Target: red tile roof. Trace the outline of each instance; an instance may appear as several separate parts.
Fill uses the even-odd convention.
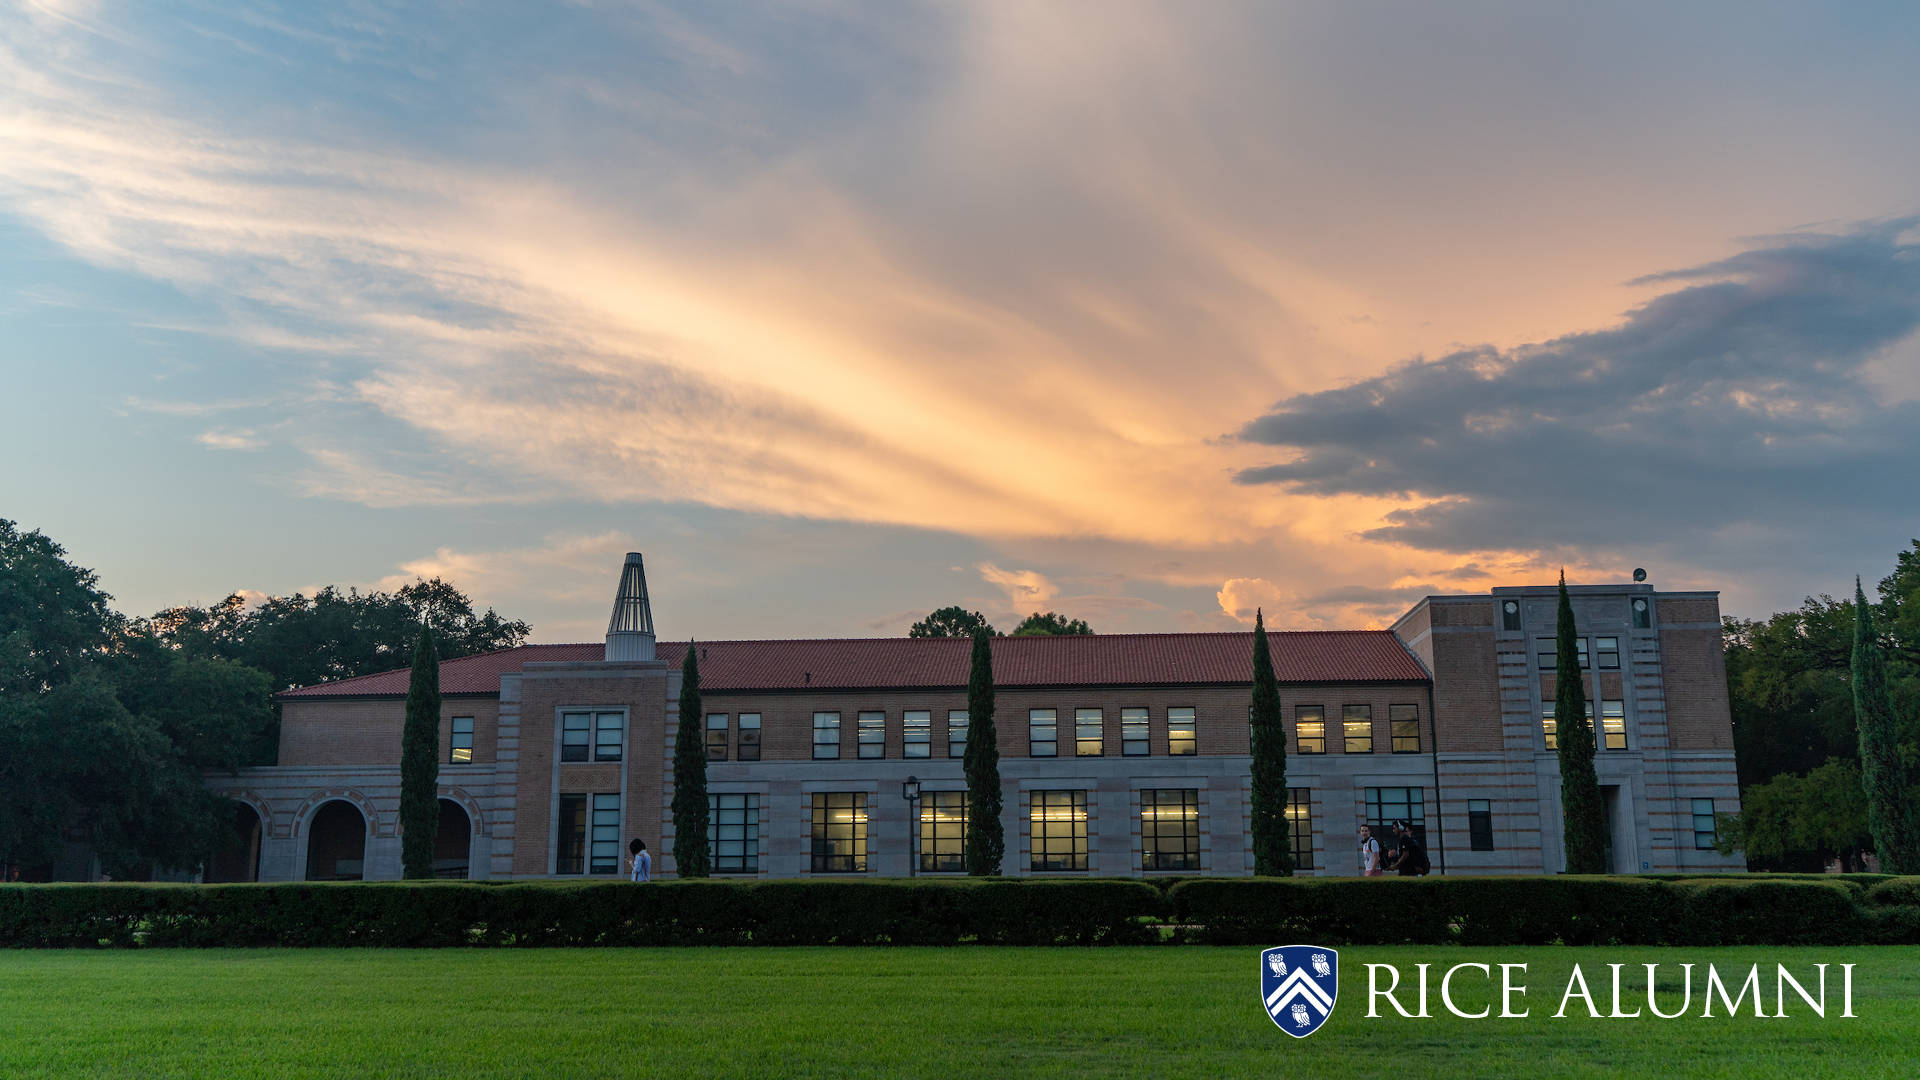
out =
[[[964,687],[968,679],[971,643],[964,639],[873,638],[716,641],[701,643],[701,687],[708,692]],[[1233,684],[1251,682],[1251,638],[1249,633],[1184,633],[1172,634],[1004,637],[992,639],[995,682],[998,687]],[[1276,671],[1282,682],[1426,682],[1428,674],[1391,631],[1294,631],[1269,633]],[[439,672],[442,694],[497,694],[502,673],[520,671],[529,663],[602,660],[602,643],[526,646],[443,661]],[[286,691],[279,697],[405,696],[410,671],[400,669]],[[658,657],[677,666],[684,657],[685,642],[659,642]]]

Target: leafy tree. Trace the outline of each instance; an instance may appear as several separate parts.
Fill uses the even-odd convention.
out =
[[[1085,621],[1077,619],[1069,619],[1050,611],[1044,614],[1033,613],[1020,623],[1013,633],[1014,636],[1090,635],[1094,633]]]
[[[1579,874],[1606,873],[1604,808],[1595,766],[1596,742],[1586,700],[1573,613],[1563,571],[1560,578],[1557,638],[1556,699],[1557,742],[1563,816],[1563,834],[1567,872]]]
[[[983,632],[992,636],[1000,636],[1000,632],[994,629],[980,612],[970,612],[959,606],[949,606],[933,611],[926,619],[915,622],[910,629],[908,637],[917,638],[954,637],[971,637]]]
[[[1290,876],[1295,870],[1286,811],[1289,795],[1286,777],[1286,749],[1278,684],[1262,613],[1257,610],[1253,647],[1253,677],[1250,732],[1252,758],[1251,769],[1251,834],[1256,876]]]
[[[690,642],[683,661],[678,725],[674,759],[674,791],[671,807],[675,830],[673,853],[677,875],[682,878],[704,878],[710,875],[708,842],[709,802],[707,783],[707,761],[703,738],[703,708],[697,659],[698,649]]]
[[[1740,813],[1719,816],[1716,847],[1723,854],[1743,853],[1751,870],[1820,871],[1830,858],[1838,857],[1844,870],[1856,871],[1862,868],[1861,853],[1873,844],[1867,829],[1866,797],[1859,765],[1850,759],[1834,758],[1803,776],[1787,773],[1748,787],[1742,792]]]
[[[990,643],[990,627],[973,634],[968,699],[969,728],[963,761],[968,793],[968,825],[963,858],[971,876],[999,876],[1004,855],[1004,838],[1002,822],[1002,788],[998,766],[999,757],[994,717],[995,696]]]
[[[1920,873],[1920,839],[1910,767],[1900,753],[1898,729],[1887,684],[1886,663],[1874,626],[1872,608],[1867,603],[1857,579],[1851,672],[1868,825],[1883,871],[1899,874]]]
[[[438,731],[441,708],[437,655],[431,631],[423,622],[415,645],[402,739],[400,821],[404,878],[431,878],[433,874],[433,853],[439,824],[438,775]]]
[[[1807,599],[1801,608],[1758,621],[1725,620],[1725,651],[1739,779],[1744,787],[1783,773],[1805,773],[1833,757],[1858,757],[1849,666],[1853,626],[1852,605],[1823,596]]]

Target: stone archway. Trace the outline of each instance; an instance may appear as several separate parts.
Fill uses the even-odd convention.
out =
[[[368,829],[367,819],[355,805],[343,800],[333,800],[325,803],[315,812],[308,825],[306,881],[362,880]]]
[[[233,827],[229,842],[210,859],[204,867],[202,881],[210,883],[254,882],[259,880],[261,844],[265,830],[260,814],[254,806],[237,799],[230,799]]]
[[[473,825],[465,809],[453,799],[441,798],[438,802],[439,815],[433,854],[433,874],[435,878],[466,879],[471,876],[471,857],[473,834]]]

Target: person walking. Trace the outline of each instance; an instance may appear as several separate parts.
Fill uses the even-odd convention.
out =
[[[635,837],[629,843],[630,859],[630,881],[637,883],[650,882],[651,858],[647,851],[644,841]]]
[[[1379,841],[1373,837],[1370,826],[1363,824],[1360,829],[1360,865],[1363,876],[1383,876]]]
[[[1430,865],[1424,849],[1412,831],[1410,822],[1403,819],[1395,823],[1395,829],[1398,835],[1398,853],[1394,866],[1400,876],[1423,876],[1428,872]]]

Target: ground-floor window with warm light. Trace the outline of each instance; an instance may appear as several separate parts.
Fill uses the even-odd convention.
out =
[[[1143,789],[1141,793],[1141,820],[1142,866],[1145,871],[1190,871],[1199,869],[1199,848],[1198,791],[1194,789]]]
[[[868,797],[866,792],[817,792],[812,795],[812,846],[811,869],[817,873],[854,873],[867,871],[868,847]]]
[[[930,873],[965,871],[964,854],[967,825],[967,793],[963,791],[923,791],[920,803],[920,871]]]
[[[1054,790],[1030,792],[1031,870],[1036,871],[1086,871],[1088,867],[1087,794],[1085,790]]]

